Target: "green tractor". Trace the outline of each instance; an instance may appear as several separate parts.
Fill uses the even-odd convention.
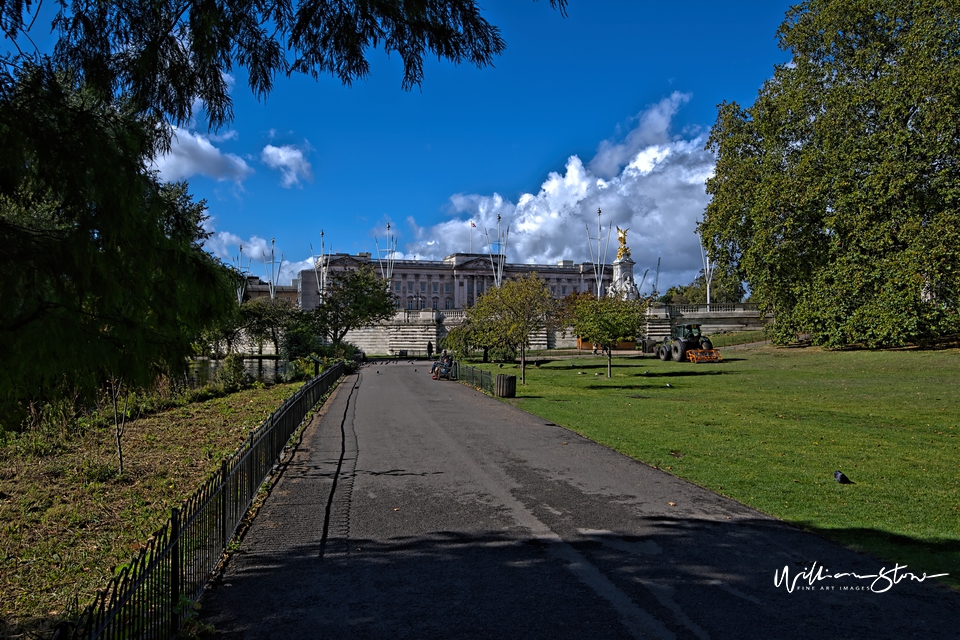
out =
[[[714,349],[711,340],[701,332],[701,324],[682,324],[678,322],[671,327],[671,336],[665,337],[662,343],[657,346],[657,354],[662,361],[666,361],[672,359],[677,362],[682,362],[686,360],[696,363],[703,362],[717,362],[723,359],[720,353]]]

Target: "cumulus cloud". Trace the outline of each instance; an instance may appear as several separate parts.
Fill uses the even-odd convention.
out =
[[[215,233],[205,241],[204,248],[225,263],[242,269],[250,275],[255,276],[266,282],[270,279],[271,242],[255,235],[245,240],[233,233],[221,231]],[[272,246],[273,258],[276,262],[274,269],[277,284],[285,286],[291,285],[294,278],[298,277],[300,271],[313,267],[313,259],[309,257],[294,262],[286,258],[279,247]]]
[[[313,177],[311,164],[306,159],[304,150],[292,145],[275,146],[267,144],[263,149],[261,155],[261,161],[268,166],[281,172],[281,185],[285,188],[291,188],[295,186],[301,186],[301,180],[312,181]]]
[[[680,107],[691,98],[688,94],[675,93],[637,115],[635,127],[621,141],[602,141],[596,154],[586,166],[578,156],[570,156],[563,170],[550,173],[537,193],[524,193],[514,203],[501,195],[457,194],[450,197],[450,212],[457,218],[429,227],[419,227],[414,219],[407,220],[413,238],[404,245],[404,254],[437,260],[452,253],[468,251],[472,220],[476,225],[472,234],[473,252],[487,252],[485,229],[493,241],[497,232],[497,215],[501,215],[503,228],[510,225],[507,255],[512,263],[555,264],[558,260],[591,261],[588,228],[596,254],[597,210],[602,210],[603,238],[612,233],[606,261],[613,261],[617,245],[615,226],[629,229],[628,244],[637,263],[636,276],[638,282],[648,267],[650,271],[643,292],[651,290],[658,258],[662,258],[660,288],[691,282],[703,266],[695,227],[708,201],[704,183],[714,170],[715,159],[705,148],[704,136],[675,136],[671,130],[672,119]]]
[[[178,181],[197,175],[203,175],[219,181],[231,181],[238,184],[255,172],[240,156],[223,152],[212,143],[236,138],[236,132],[230,131],[219,136],[202,134],[185,129],[174,127],[170,151],[154,159],[153,165],[159,172],[162,179],[169,181]]]

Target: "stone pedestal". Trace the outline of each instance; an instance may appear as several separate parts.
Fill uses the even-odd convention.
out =
[[[613,280],[607,291],[608,296],[629,300],[634,300],[639,298],[639,291],[634,279],[634,269],[635,263],[628,255],[618,259],[612,263],[613,269]]]

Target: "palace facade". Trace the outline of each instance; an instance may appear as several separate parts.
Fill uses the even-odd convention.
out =
[[[397,301],[398,310],[456,311],[471,307],[484,292],[493,287],[495,283],[493,265],[500,256],[484,254],[456,253],[438,261],[420,260],[394,260],[389,286]],[[596,266],[591,263],[576,264],[570,260],[561,260],[555,265],[519,264],[503,264],[503,279],[535,273],[545,282],[554,298],[562,298],[572,293],[587,291],[597,293]],[[316,269],[302,270],[294,283],[298,292],[298,306],[309,311],[319,305],[320,299],[319,275],[326,266],[327,273],[371,265],[379,272],[383,265],[368,253],[335,254],[318,259]],[[605,292],[613,280],[614,270],[612,265],[601,265],[601,287]]]

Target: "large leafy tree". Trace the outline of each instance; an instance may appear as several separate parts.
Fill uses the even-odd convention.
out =
[[[312,312],[315,317],[314,323],[333,345],[339,345],[350,330],[372,325],[392,317],[396,311],[394,295],[388,290],[387,283],[377,275],[371,266],[367,265],[360,268],[334,272],[331,281],[325,290],[325,296],[320,305]]]
[[[0,96],[0,141],[6,153],[0,155],[0,235],[5,239],[0,258],[0,361],[0,412],[5,426],[16,426],[26,404],[54,399],[57,395],[89,392],[108,379],[121,380],[127,389],[150,383],[158,372],[182,370],[195,336],[203,329],[225,319],[235,302],[231,296],[234,273],[202,249],[205,203],[192,201],[184,184],[163,184],[143,168],[149,156],[154,133],[133,113],[99,102],[67,75],[49,76],[37,71]]]
[[[592,296],[581,296],[576,299],[573,312],[573,324],[575,332],[585,341],[607,346],[607,378],[612,377],[612,347],[622,341],[635,339],[638,334],[646,325],[647,300],[626,300],[616,297],[597,298]]]
[[[775,312],[774,338],[784,342],[799,332],[811,332],[814,342],[832,346],[855,344],[874,346],[906,344],[960,329],[960,112],[960,5],[951,0],[810,0],[792,7],[778,33],[782,49],[792,51],[792,63],[777,67],[749,109],[733,103],[722,104],[707,146],[717,154],[717,170],[706,186],[712,197],[700,229],[715,258],[748,281],[753,299]]]
[[[521,384],[525,383],[526,350],[530,347],[530,336],[551,326],[556,322],[559,304],[551,295],[545,282],[534,273],[525,276],[504,281],[501,286],[492,288],[479,298],[476,305],[467,310],[467,315],[472,325],[476,344],[507,346],[519,350],[521,363]]]

